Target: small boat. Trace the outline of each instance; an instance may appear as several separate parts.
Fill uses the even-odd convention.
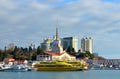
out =
[[[1,65],[0,67],[0,71],[12,71],[13,67],[9,65]]]
[[[19,71],[17,72],[27,71],[31,71],[33,69],[31,67],[26,64],[15,64],[13,67],[13,71]]]
[[[4,65],[0,66],[0,71],[11,71],[20,72],[31,71],[32,70],[29,66],[22,64],[17,64],[15,65],[11,65],[13,66],[8,65]]]
[[[27,68],[22,64],[18,65],[13,66],[13,67],[12,71],[21,72],[28,71],[28,68]]]

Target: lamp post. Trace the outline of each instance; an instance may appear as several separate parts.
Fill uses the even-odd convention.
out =
[[[5,45],[5,57],[7,57],[7,52],[6,51],[7,47]]]

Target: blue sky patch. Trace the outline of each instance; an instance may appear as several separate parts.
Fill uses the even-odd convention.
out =
[[[120,0],[102,0],[103,2],[107,2],[116,3],[120,3]]]

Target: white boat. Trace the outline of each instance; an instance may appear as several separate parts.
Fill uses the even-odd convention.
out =
[[[22,64],[17,64],[12,66],[8,65],[4,65],[0,66],[0,71],[11,71],[20,72],[31,71],[32,70],[29,66]]]
[[[13,66],[12,72],[13,71],[18,71],[16,72],[20,71],[20,72],[24,71],[28,71],[28,69],[21,64],[19,65],[17,65]]]
[[[13,67],[9,65],[1,65],[0,67],[0,71],[12,71]]]
[[[20,71],[18,72],[30,71],[32,70],[28,65],[24,64],[16,64],[18,65],[14,65],[12,71]]]

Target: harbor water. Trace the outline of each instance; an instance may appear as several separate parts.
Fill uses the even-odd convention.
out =
[[[36,71],[22,72],[0,72],[0,79],[119,79],[120,71],[120,70],[90,70],[86,71],[82,72],[84,71],[77,71],[63,72],[40,72]]]

